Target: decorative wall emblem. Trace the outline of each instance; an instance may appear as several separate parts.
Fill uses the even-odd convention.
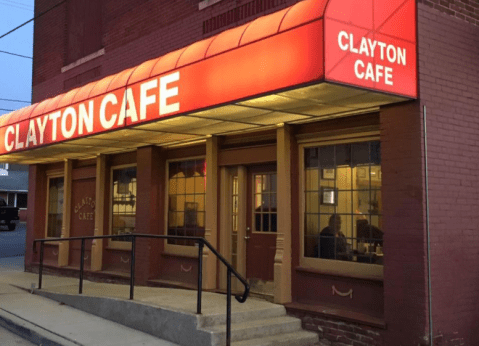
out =
[[[190,272],[192,270],[192,266],[191,266],[188,268],[184,268],[182,264],[181,266],[181,271],[184,272]]]
[[[332,285],[332,295],[334,295],[336,294],[343,297],[349,296],[350,298],[351,300],[353,296],[353,289],[350,289],[350,290],[346,292],[342,292],[338,291],[334,285]]]
[[[89,197],[83,197],[80,202],[79,202],[75,205],[74,212],[76,214],[78,214],[78,218],[79,220],[94,221],[95,201],[93,198]],[[85,210],[81,210],[85,207],[89,207],[93,210],[90,212],[86,212]]]

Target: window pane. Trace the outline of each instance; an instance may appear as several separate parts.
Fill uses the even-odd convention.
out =
[[[305,150],[305,167],[308,168],[313,168],[318,167],[318,148],[308,148],[306,149]]]
[[[355,166],[363,164],[367,164],[370,162],[369,155],[369,142],[364,142],[366,143],[361,143],[353,144],[352,147],[352,157],[353,155],[352,165]]]
[[[334,155],[334,146],[326,146],[328,147],[324,147],[318,148],[319,152],[319,156],[320,164],[321,168],[334,168],[335,164]]]
[[[336,163],[335,161],[336,166],[346,166],[344,165],[350,166],[351,164],[351,145],[340,145],[336,146]]]
[[[318,181],[319,177],[318,176],[319,170],[317,169],[307,169],[305,173],[306,177],[305,188],[306,186],[306,191],[314,191],[318,190]],[[333,183],[334,185],[334,180]]]
[[[261,230],[262,220],[262,214],[256,213],[254,214],[255,222],[255,230],[256,232],[260,232]]]
[[[370,147],[370,162],[374,164],[379,165],[381,164],[380,143],[379,141],[378,141],[376,142],[371,142]]]
[[[306,209],[306,213],[318,213],[319,211],[319,193],[317,192],[306,192],[306,203],[305,207]]]

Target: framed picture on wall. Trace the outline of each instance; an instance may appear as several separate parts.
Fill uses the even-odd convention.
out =
[[[322,169],[322,179],[325,180],[334,180],[335,178],[335,169],[333,168],[327,168],[329,169],[324,168],[326,169]]]
[[[337,189],[335,188],[325,187],[321,187],[321,204],[324,205],[337,205],[338,196]]]

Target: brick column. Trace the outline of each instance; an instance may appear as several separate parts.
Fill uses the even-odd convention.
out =
[[[424,341],[428,329],[427,310],[427,267],[425,217],[422,119],[418,102],[382,108],[380,114],[383,217],[385,262],[384,267],[384,300],[385,318],[388,328],[385,338],[385,345],[417,345]]]
[[[27,217],[26,226],[27,230],[26,239],[25,268],[27,271],[31,270],[31,263],[39,260],[39,252],[34,257],[33,250],[33,240],[36,239],[45,238],[46,210],[46,179],[44,170],[42,165],[37,164],[29,166],[29,182],[27,208]],[[37,252],[40,248],[39,244],[37,244]]]
[[[137,151],[137,180],[136,219],[135,232],[145,234],[160,234],[160,215],[164,215],[163,210],[164,203],[160,203],[160,189],[164,184],[164,174],[160,174],[160,170],[164,170],[164,164],[165,160],[161,154],[161,149],[153,146],[139,148]],[[147,280],[157,275],[159,270],[159,253],[164,241],[144,238],[138,238],[136,245],[135,282],[138,284],[146,284]]]

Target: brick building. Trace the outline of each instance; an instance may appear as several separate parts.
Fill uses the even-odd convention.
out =
[[[479,132],[479,4],[475,1],[268,0],[152,1],[82,1],[63,2],[36,20],[34,42],[33,105],[0,118],[0,161],[30,164],[26,269],[35,271],[39,255],[32,253],[32,240],[37,238],[139,233],[204,236],[250,281],[252,292],[285,305],[289,313],[302,318],[304,327],[318,332],[321,338],[343,345],[479,345],[479,300],[477,296],[478,229],[477,136]],[[196,279],[196,248],[187,240],[137,243],[136,281],[141,284],[193,287]],[[131,243],[123,239],[98,241],[87,245],[87,275],[120,280],[128,276]],[[78,244],[48,246],[44,257],[51,270],[75,272],[79,266]],[[204,255],[205,289],[224,291],[226,273],[212,256]],[[58,1],[36,1],[37,15],[53,7]]]

